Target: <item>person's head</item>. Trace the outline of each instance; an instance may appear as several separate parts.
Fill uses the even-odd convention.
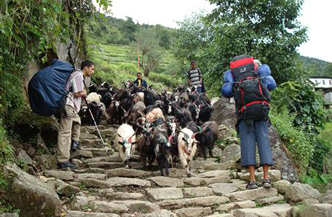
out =
[[[254,59],[254,63],[256,64],[257,68],[261,66],[262,64],[258,59]]]
[[[142,74],[143,73],[139,72],[137,74],[137,79],[142,79]]]
[[[84,75],[84,76],[89,77],[91,77],[94,72],[94,63],[92,61],[86,60],[82,62],[81,65],[81,69]]]
[[[193,60],[191,62],[191,67],[192,69],[196,69],[196,62],[197,61]]]

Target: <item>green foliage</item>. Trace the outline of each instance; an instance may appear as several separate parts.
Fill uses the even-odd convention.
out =
[[[5,128],[3,127],[3,123],[1,119],[0,120],[0,166],[4,164],[3,163],[11,159],[12,159],[14,153],[10,145],[9,146],[9,141],[8,141]],[[1,186],[1,182],[0,180],[0,184]],[[1,181],[1,177],[0,179]]]
[[[308,72],[309,76],[332,76],[332,63],[327,62],[316,58],[306,57],[301,56],[301,59],[303,62],[304,67],[307,72]]]
[[[332,179],[332,175],[328,174],[323,174],[319,175],[315,170],[310,170],[308,175],[303,178],[303,180],[306,184],[315,185],[327,185],[331,184]]]
[[[332,171],[332,168],[328,168],[328,164],[331,157],[331,148],[332,150],[331,140],[327,140],[320,138],[322,137],[317,137],[315,140],[315,145],[313,155],[310,164],[311,167],[317,171],[322,172],[329,172],[328,170]]]
[[[131,43],[136,41],[136,37],[137,31],[142,28],[151,28],[155,30],[158,37],[159,45],[161,47],[168,50],[171,46],[175,37],[174,34],[176,30],[159,25],[151,25],[135,23],[132,18],[128,17],[125,20],[109,16],[103,14],[97,13],[95,15],[95,19],[90,19],[88,23],[87,30],[89,37],[93,38],[93,43],[110,44],[117,44],[128,45]]]
[[[141,59],[140,57],[140,67],[142,67],[144,74],[145,77],[149,77],[149,73],[158,67],[160,63],[160,61],[162,57],[162,53],[160,52],[159,41],[155,30],[151,28],[142,28],[137,32],[136,37],[136,41],[138,42],[133,44],[134,50],[137,50],[137,46],[138,48]]]
[[[275,110],[270,114],[270,118],[273,124],[276,128],[280,137],[286,146],[294,162],[296,163],[299,170],[300,177],[306,174],[306,171],[309,165],[309,162],[313,154],[314,149],[314,145],[312,143],[311,139],[307,133],[305,133],[303,129],[299,127],[294,127],[293,124],[294,117],[289,115],[287,109],[285,108],[276,114]]]
[[[228,69],[230,60],[235,56],[243,54],[248,54],[260,59],[262,63],[267,63],[270,67],[274,77],[278,83],[285,81],[298,79],[301,76],[306,75],[302,71],[296,50],[307,38],[306,33],[306,29],[301,26],[297,20],[303,1],[296,0],[278,1],[267,0],[259,1],[240,1],[210,0],[211,4],[216,2],[217,6],[209,15],[197,14],[181,23],[179,31],[177,33],[177,40],[174,47],[174,54],[182,63],[187,62],[192,59],[196,59],[201,70],[206,84],[213,94],[217,94],[222,78],[222,72]]]
[[[293,82],[286,82],[282,84],[273,92],[272,100],[278,112],[286,105],[288,106],[289,113],[295,115],[295,119],[293,121],[293,125],[297,127],[302,127],[308,133],[318,134],[323,126],[325,122],[325,113],[323,109],[323,105],[322,96],[318,95],[314,90],[314,86],[308,81],[297,81]]]

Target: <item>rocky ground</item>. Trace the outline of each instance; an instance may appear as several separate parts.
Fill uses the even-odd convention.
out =
[[[209,216],[218,217],[317,217],[332,217],[332,192],[330,191],[323,195],[308,185],[281,180],[281,172],[277,170],[270,170],[270,176],[273,182],[273,188],[268,189],[260,188],[251,191],[245,189],[249,174],[245,171],[238,168],[238,162],[240,158],[240,149],[236,138],[228,137],[223,139],[224,143],[222,149],[217,147],[214,153],[219,158],[211,158],[206,161],[198,157],[193,163],[193,178],[187,178],[184,170],[179,166],[171,169],[170,177],[161,177],[159,171],[143,171],[137,155],[133,157],[133,169],[126,169],[111,145],[106,146],[111,155],[107,156],[96,131],[94,126],[81,128],[82,133],[81,137],[82,149],[72,153],[73,162],[79,165],[80,169],[74,172],[69,171],[49,170],[31,175],[14,165],[6,165],[5,172],[12,175],[11,196],[11,201],[21,210],[20,215],[26,217],[35,216],[102,217],[114,217],[118,216],[129,217],[133,216],[148,217],[166,217],[170,216],[189,217]],[[116,128],[108,128],[104,126],[100,126],[103,136],[109,141],[113,140]],[[22,160],[29,160],[28,155],[23,151],[21,155]],[[18,214],[0,214],[0,217],[18,216]],[[224,130],[226,126],[219,126],[220,132]],[[263,173],[258,172],[257,175],[258,181]]]

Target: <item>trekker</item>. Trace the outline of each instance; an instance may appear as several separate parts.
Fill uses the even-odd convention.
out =
[[[80,137],[80,130],[81,120],[78,114],[79,110],[80,111],[82,99],[86,97],[87,93],[84,87],[84,77],[91,77],[94,72],[94,63],[88,60],[86,60],[81,63],[81,70],[77,70],[72,73],[68,79],[66,86],[66,90],[69,90],[69,93],[67,97],[65,108],[61,115],[60,119],[60,123],[58,137],[57,160],[57,165],[58,169],[69,168],[73,170],[78,168],[74,165],[69,162],[70,156],[70,150],[75,151],[80,149],[79,139]]]
[[[268,133],[268,129],[269,117],[268,117],[270,97],[269,91],[275,89],[276,85],[268,65],[262,65],[259,61],[247,56],[236,56],[230,64],[231,69],[225,72],[224,77],[224,84],[222,88],[222,92],[223,96],[230,98],[234,96],[236,104],[237,117],[238,117],[236,128],[239,133],[241,141],[241,166],[249,168],[250,177],[250,181],[247,186],[247,189],[254,189],[259,188],[255,177],[256,157],[256,144],[257,142],[260,159],[260,166],[263,166],[263,178],[261,181],[261,185],[265,188],[271,188],[271,182],[268,174],[269,166],[275,165],[274,164]]]
[[[203,81],[202,74],[199,68],[197,68],[196,61],[192,60],[191,63],[191,70],[190,68],[187,72],[188,84],[190,87],[194,87],[198,88],[196,89],[198,93],[203,93],[205,92],[203,84]]]
[[[137,79],[132,83],[138,88],[142,88],[142,87],[146,88],[148,87],[147,82],[143,79],[142,78],[142,73],[140,72],[137,73]]]

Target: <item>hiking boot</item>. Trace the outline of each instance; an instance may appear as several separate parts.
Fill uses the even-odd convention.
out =
[[[78,141],[74,141],[73,139],[71,146],[71,151],[74,151],[82,149],[80,147],[80,143]]]
[[[79,168],[75,165],[69,162],[65,162],[67,163],[57,163],[57,168],[59,169],[63,169],[68,168],[72,170],[75,170]]]
[[[257,182],[256,181],[252,181],[248,183],[246,187],[246,189],[250,190],[255,189],[259,188],[258,187]]]
[[[271,183],[270,179],[262,179],[261,182],[262,187],[266,188],[270,188],[271,187]]]

